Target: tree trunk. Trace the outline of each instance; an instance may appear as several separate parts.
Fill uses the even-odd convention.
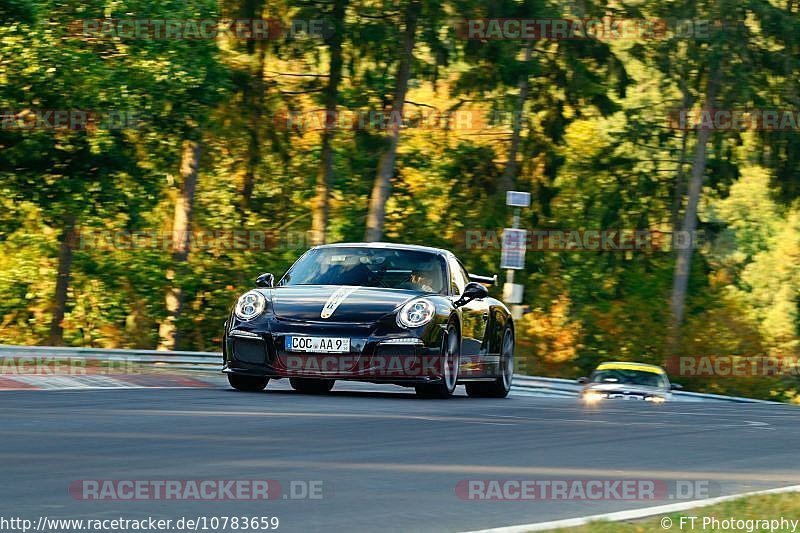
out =
[[[684,129],[681,134],[681,147],[678,165],[679,164],[673,196],[670,218],[670,224],[673,234],[673,240],[681,228],[680,223],[680,211],[683,195],[685,170],[684,169],[688,138],[688,129]]]
[[[50,346],[63,346],[63,328],[62,323],[64,318],[74,250],[77,238],[76,227],[76,218],[72,215],[67,215],[60,237],[60,245],[53,313],[50,327],[49,342]]]
[[[316,184],[316,193],[312,208],[311,245],[317,245],[326,243],[327,220],[328,218],[330,191],[333,175],[333,148],[332,143],[337,123],[338,88],[342,78],[343,56],[342,51],[344,20],[346,8],[349,0],[335,0],[332,12],[334,27],[328,40],[330,57],[328,82],[325,91],[325,128],[322,134],[320,163]]]
[[[167,316],[159,326],[159,350],[173,350],[178,342],[178,333],[176,324],[181,312],[183,300],[183,296],[179,281],[175,279],[175,270],[187,261],[190,246],[192,213],[198,177],[198,172],[201,150],[199,141],[184,141],[181,162],[181,190],[175,204],[175,208],[172,233],[172,255],[173,267],[167,271],[167,277],[171,282],[171,286],[167,289],[166,300]]]
[[[243,91],[243,99],[245,106],[245,110],[249,118],[247,130],[248,139],[247,158],[244,176],[240,192],[240,198],[238,206],[239,217],[243,225],[246,223],[251,205],[252,197],[261,158],[261,140],[260,129],[263,123],[264,91],[264,72],[266,60],[266,52],[264,40],[247,40],[247,50],[252,62],[249,68],[249,75],[244,82]],[[263,0],[247,0],[242,7],[241,16],[245,19],[263,19]]]
[[[518,156],[521,137],[522,122],[524,107],[528,97],[529,89],[529,80],[526,72],[520,79],[518,85],[519,91],[513,117],[512,132],[509,149],[508,159],[501,177],[498,189],[498,195],[504,200],[506,192],[513,189],[519,170]],[[532,41],[527,41],[524,56],[526,67],[531,57],[532,47]]]
[[[694,234],[697,224],[697,210],[704,180],[704,176],[707,160],[707,145],[712,133],[712,127],[705,127],[701,125],[698,129],[697,139],[688,187],[688,198],[682,228],[689,235],[689,242],[683,247],[677,250],[671,301],[673,349],[679,338],[679,331],[684,319],[685,303],[694,245]],[[710,75],[703,110],[703,117],[707,113],[711,113],[715,106],[715,100],[719,74],[719,69]]]
[[[390,126],[387,149],[380,155],[377,174],[372,191],[367,218],[365,240],[370,243],[382,239],[385,217],[385,205],[391,192],[391,180],[394,170],[406,94],[410,77],[416,37],[417,24],[421,9],[421,4],[419,0],[412,0],[408,5],[405,16],[405,29],[403,39],[403,50],[396,77],[396,88],[389,122]]]
[[[681,132],[681,147],[678,164],[678,169],[675,186],[673,193],[673,198],[670,216],[670,224],[673,234],[673,245],[676,237],[681,228],[680,219],[680,210],[684,193],[685,167],[689,131],[688,127],[684,127]],[[682,83],[681,90],[683,94],[681,111],[688,111],[693,102],[687,86]]]

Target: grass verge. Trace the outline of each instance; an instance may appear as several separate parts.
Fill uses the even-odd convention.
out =
[[[595,522],[579,527],[551,530],[572,533],[625,533],[702,531],[704,533],[738,531],[750,533],[763,532],[789,532],[800,533],[800,493],[788,493],[753,496],[729,501],[705,507],[648,518],[633,522]],[[695,517],[693,527],[690,517]]]

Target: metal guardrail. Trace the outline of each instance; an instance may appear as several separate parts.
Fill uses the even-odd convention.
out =
[[[110,361],[122,361],[131,363],[154,364],[160,364],[173,366],[184,365],[189,369],[204,370],[221,369],[221,352],[168,351],[150,350],[59,347],[0,345],[0,360],[10,358],[24,358],[48,357]]]
[[[163,365],[182,370],[217,372],[221,370],[221,352],[172,351],[121,349],[0,345],[0,361],[11,358],[57,357],[104,361],[122,361],[127,363]],[[577,397],[582,386],[574,380],[514,374],[513,389],[517,392],[556,397]],[[684,401],[755,403],[778,403],[765,400],[681,391],[674,391],[673,395],[678,399]]]

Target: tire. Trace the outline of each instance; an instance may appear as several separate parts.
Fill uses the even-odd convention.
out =
[[[301,393],[310,394],[323,394],[331,391],[336,380],[330,379],[298,378],[290,378],[290,384],[293,389]]]
[[[264,389],[267,385],[270,378],[267,377],[251,376],[232,373],[227,373],[229,384],[236,390],[247,392],[258,392]]]
[[[501,374],[493,382],[474,382],[466,384],[466,389],[468,396],[472,397],[495,398],[505,398],[509,394],[513,375],[514,365],[514,334],[511,327],[506,327],[503,337],[501,348]]]
[[[414,386],[418,396],[426,398],[439,398],[443,399],[452,397],[457,385],[460,362],[460,337],[456,323],[451,321],[448,325],[442,345],[443,354],[442,359],[443,375],[440,383],[420,385]]]

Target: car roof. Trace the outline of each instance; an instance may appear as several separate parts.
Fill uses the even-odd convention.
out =
[[[352,247],[362,248],[395,249],[415,251],[434,253],[441,255],[452,255],[452,253],[443,249],[419,245],[413,245],[396,243],[378,242],[344,242],[340,243],[326,244],[313,247],[312,249],[321,248]]]
[[[637,370],[661,374],[667,374],[661,367],[655,365],[631,362],[605,362],[598,365],[597,370]]]

